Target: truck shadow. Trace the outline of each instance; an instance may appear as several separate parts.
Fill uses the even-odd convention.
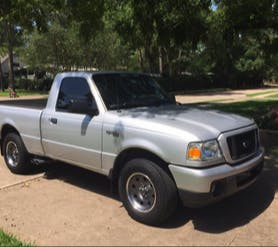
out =
[[[74,166],[60,162],[49,162],[45,167],[45,171],[44,178],[50,180],[57,179],[62,181],[79,187],[114,199],[119,200],[118,196],[111,192],[111,187],[110,180],[106,176],[96,173],[89,171],[85,169]]]
[[[263,171],[259,178],[253,185],[239,193],[216,204],[204,208],[196,209],[185,208],[180,205],[172,217],[164,224],[158,227],[168,229],[181,227],[191,221],[193,223],[195,230],[210,233],[220,233],[225,232],[237,227],[245,225],[263,213],[270,205],[274,198],[275,193],[278,189],[278,159],[272,156],[271,157],[267,157]],[[87,171],[87,170],[58,162],[53,162],[44,167],[45,173],[45,179],[57,179],[90,191],[91,191],[119,201],[119,198],[117,194],[111,192],[110,182],[107,177],[99,174]]]

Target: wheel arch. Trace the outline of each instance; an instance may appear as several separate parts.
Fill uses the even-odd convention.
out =
[[[13,125],[9,124],[5,124],[2,126],[1,133],[1,155],[3,155],[3,148],[2,146],[4,138],[8,135],[7,134],[11,133],[15,133],[19,135],[20,136],[19,132]]]
[[[147,159],[152,161],[158,165],[164,170],[174,179],[168,167],[168,162],[167,162],[156,154],[152,152],[142,148],[128,148],[124,150],[116,157],[113,167],[110,171],[109,176],[110,180],[111,179],[112,183],[114,186],[112,187],[116,187],[120,173],[126,163],[130,160],[136,158],[142,158]]]

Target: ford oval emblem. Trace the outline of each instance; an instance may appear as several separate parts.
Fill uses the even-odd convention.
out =
[[[242,145],[246,150],[249,146],[249,143],[245,141],[244,142],[243,140]]]

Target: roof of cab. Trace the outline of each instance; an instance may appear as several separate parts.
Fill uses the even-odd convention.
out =
[[[93,75],[102,74],[128,74],[133,75],[131,74],[136,75],[151,75],[147,73],[137,72],[120,71],[65,71],[67,72],[62,72],[58,74],[64,74],[79,75],[83,75],[85,74],[93,76]]]

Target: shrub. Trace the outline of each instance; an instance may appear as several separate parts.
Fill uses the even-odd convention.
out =
[[[49,91],[50,88],[52,84],[52,78],[46,78],[36,79],[32,80],[23,78],[17,78],[15,81],[15,88],[18,89],[30,90],[45,91]]]
[[[278,130],[278,109],[272,109],[264,115],[256,117],[255,119],[257,123],[259,128],[264,129],[274,130]]]

